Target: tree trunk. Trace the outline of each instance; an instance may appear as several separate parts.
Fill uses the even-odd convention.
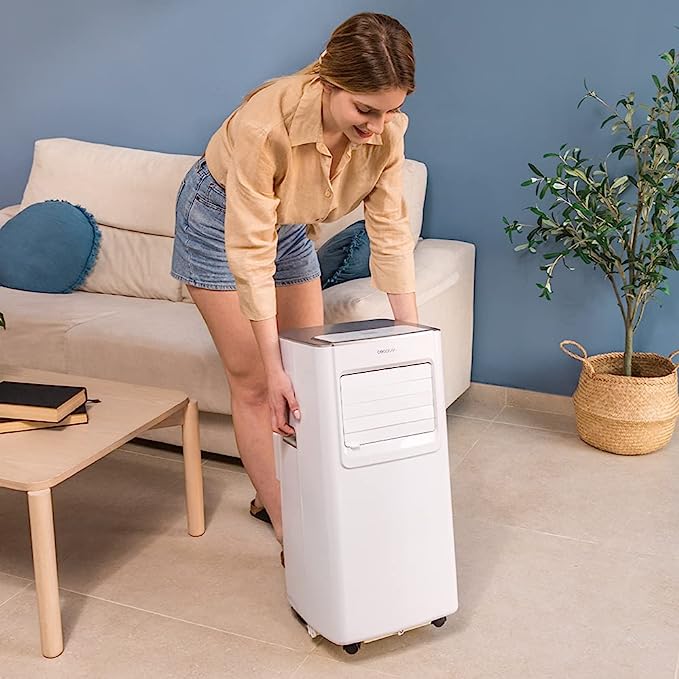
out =
[[[627,377],[632,375],[632,366],[633,344],[634,329],[633,328],[633,321],[626,320],[625,325],[625,341],[624,364],[624,373]]]

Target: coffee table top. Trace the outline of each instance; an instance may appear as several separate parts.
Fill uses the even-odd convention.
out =
[[[87,424],[0,434],[0,487],[25,491],[40,490],[54,486],[95,462],[136,436],[160,423],[171,415],[181,412],[189,399],[183,392],[80,376],[0,365],[0,380],[86,386],[89,399],[100,399],[101,403],[87,403],[89,420]]]

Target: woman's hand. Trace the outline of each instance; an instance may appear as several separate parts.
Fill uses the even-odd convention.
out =
[[[283,370],[279,370],[267,375],[268,394],[271,416],[272,431],[281,435],[293,435],[296,431],[287,423],[287,416],[289,410],[298,421],[301,417],[299,405],[296,399],[290,378]]]
[[[296,432],[287,422],[288,409],[292,412],[296,419],[300,419],[299,405],[296,399],[290,378],[285,372],[282,364],[279,341],[276,318],[272,318],[252,322],[253,331],[259,348],[267,378],[268,396],[270,407],[272,431],[282,435],[291,435]]]

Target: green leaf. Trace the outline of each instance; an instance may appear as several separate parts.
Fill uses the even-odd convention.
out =
[[[544,175],[536,166],[531,163],[527,163],[532,172],[542,178],[544,177]]]
[[[570,175],[573,176],[577,177],[585,181],[587,181],[587,177],[583,171],[577,168],[572,168],[566,167],[565,172]]]
[[[662,90],[663,89],[659,79],[657,75],[653,74],[655,75],[652,75],[652,78],[658,90]]]
[[[611,189],[615,190],[625,185],[628,181],[628,177],[626,175],[624,176],[618,177],[611,185]]]
[[[524,243],[519,245],[514,248],[514,251],[518,252],[526,249],[530,246],[529,245],[528,243]]]
[[[617,114],[613,114],[606,118],[601,124],[600,129],[602,128],[609,122],[617,117]]]

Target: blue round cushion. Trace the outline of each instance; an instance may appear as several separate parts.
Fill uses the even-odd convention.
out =
[[[100,231],[92,215],[83,208],[65,201],[50,200],[27,207],[6,223],[0,230],[0,286],[36,292],[55,293],[71,292],[82,285],[95,263],[100,244]]]

